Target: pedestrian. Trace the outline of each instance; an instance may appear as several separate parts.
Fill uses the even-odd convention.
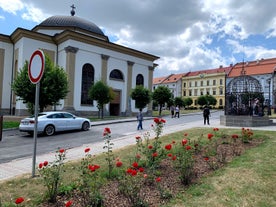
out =
[[[173,105],[170,107],[171,113],[171,118],[175,117],[174,116],[175,108]]]
[[[143,130],[142,121],[143,123],[143,118],[142,109],[139,109],[139,111],[137,115],[137,119],[138,123],[137,130],[141,129],[142,130]]]
[[[178,104],[175,109],[175,117],[178,117],[179,119],[179,109],[180,111]]]
[[[209,124],[209,122],[210,110],[208,106],[205,106],[203,110],[204,124],[205,125],[207,121],[208,126]]]

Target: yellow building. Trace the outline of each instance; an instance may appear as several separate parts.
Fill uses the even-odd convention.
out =
[[[232,67],[233,66],[227,67],[222,67],[222,66],[216,69],[203,70],[191,72],[186,73],[182,78],[182,94],[183,98],[187,98],[188,97],[192,98],[193,102],[194,103],[190,106],[199,107],[197,100],[199,96],[206,95],[211,95],[216,98],[217,101],[216,108],[223,108],[225,105],[225,96],[226,78]]]

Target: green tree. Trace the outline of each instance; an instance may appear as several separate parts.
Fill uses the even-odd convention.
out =
[[[42,111],[49,106],[54,106],[58,104],[60,100],[65,98],[68,92],[68,80],[67,75],[63,69],[58,66],[54,66],[47,55],[45,55],[45,65],[44,72],[43,76],[40,81],[39,104],[39,110]],[[34,114],[35,97],[36,85],[32,83],[29,79],[28,72],[28,66],[29,64],[27,60],[23,67],[19,72],[17,76],[14,80],[11,86],[13,91],[19,98],[21,100],[25,103],[30,113]]]
[[[207,105],[216,105],[217,101],[215,97],[210,95],[206,95],[198,97],[197,102],[200,106]]]
[[[184,103],[184,106],[188,106],[188,107],[193,104],[193,102],[192,98],[188,97],[183,99]]]
[[[145,108],[148,103],[150,103],[151,99],[151,92],[146,88],[141,85],[139,85],[135,87],[137,88],[132,89],[130,96],[134,101],[135,99],[135,107],[141,109]]]
[[[174,102],[177,107],[178,104],[179,107],[183,107],[185,104],[184,99],[183,101],[182,97],[175,97]]]
[[[169,102],[171,97],[172,97],[172,94],[168,87],[164,86],[159,86],[154,90],[152,98],[158,103],[159,107],[159,116],[161,116],[162,107],[165,103]]]
[[[93,84],[89,90],[89,98],[91,98],[93,100],[97,101],[97,106],[99,110],[100,113],[101,111],[101,117],[103,120],[104,115],[103,111],[104,107],[104,105],[108,103],[112,100],[114,99],[114,94],[112,88],[107,85],[102,81],[97,81],[94,85]]]

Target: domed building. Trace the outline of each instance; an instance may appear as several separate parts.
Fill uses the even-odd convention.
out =
[[[90,100],[88,96],[88,91],[92,84],[99,80],[103,81],[112,88],[116,95],[115,99],[105,107],[107,113],[111,115],[129,115],[139,111],[135,107],[135,103],[130,97],[131,89],[141,84],[145,87],[151,89],[152,87],[153,72],[156,65],[154,62],[160,57],[140,51],[112,43],[100,28],[95,24],[89,21],[76,16],[73,8],[70,16],[53,16],[46,19],[31,30],[21,28],[17,28],[10,36],[6,35],[0,34],[0,108],[3,114],[25,115],[28,113],[26,106],[22,101],[18,101],[17,98],[11,89],[11,84],[17,73],[23,67],[26,60],[29,61],[31,56],[35,50],[40,49],[49,56],[53,63],[63,68],[68,75],[69,83],[69,92],[64,100],[60,100],[60,105],[56,106],[56,110],[65,110],[80,114],[96,114],[98,110],[96,101]],[[144,112],[150,112],[150,105]]]

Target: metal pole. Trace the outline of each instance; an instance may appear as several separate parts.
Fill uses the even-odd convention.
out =
[[[4,116],[0,115],[0,141],[2,141],[2,136],[3,122],[3,117]]]
[[[39,81],[36,85],[35,103],[35,123],[34,127],[33,142],[34,140],[33,154],[32,171],[32,177],[35,177],[36,158],[36,154],[37,140],[37,130],[38,114],[39,98],[40,83]]]

